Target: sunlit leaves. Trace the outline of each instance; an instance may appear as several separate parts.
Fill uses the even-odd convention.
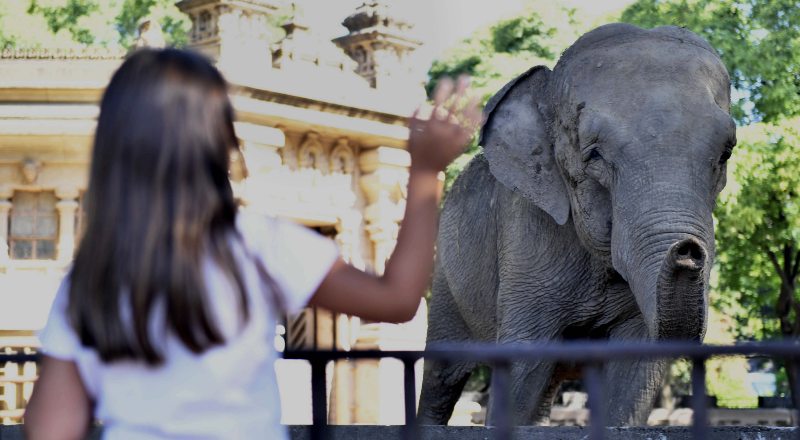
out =
[[[0,35],[0,45],[7,47],[64,47],[73,48],[82,46],[101,47],[130,47],[137,36],[139,24],[146,18],[151,18],[157,21],[162,28],[167,44],[181,46],[186,44],[191,23],[187,16],[180,11],[172,0],[29,0],[27,8],[24,12],[27,17],[16,17],[30,23],[29,25],[16,31],[17,35],[6,36],[7,43]],[[43,33],[35,19],[43,20],[47,32]],[[0,29],[9,25],[8,16],[0,24]]]
[[[31,0],[28,10],[28,14],[41,14],[46,20],[48,27],[54,34],[64,29],[68,31],[74,41],[83,44],[90,44],[95,40],[91,30],[86,26],[82,19],[99,10],[99,5],[96,1],[86,0],[69,0],[58,2],[39,0]]]
[[[724,293],[717,299],[717,305],[740,322],[740,337],[761,338],[777,336],[779,329],[775,307],[781,283],[779,276],[768,256],[768,252],[775,252],[782,264],[784,247],[793,249],[792,258],[800,246],[800,119],[789,119],[777,126],[759,125],[738,130],[740,141],[731,160],[729,172],[732,183],[721,195],[715,214],[717,218],[718,261],[720,270],[719,287]]]
[[[664,25],[674,25],[688,28],[704,37],[718,50],[730,73],[732,85],[737,90],[732,111],[734,117],[742,124],[757,121],[773,122],[785,117],[800,115],[800,0],[639,0],[624,11],[620,20],[648,28]]]

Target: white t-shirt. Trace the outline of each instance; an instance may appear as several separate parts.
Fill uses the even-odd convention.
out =
[[[141,362],[124,361],[103,364],[94,350],[82,346],[65,313],[67,302],[69,280],[65,278],[57,294],[46,326],[39,335],[44,353],[52,357],[75,362],[85,386],[96,402],[95,416],[103,422],[105,439],[280,439],[287,438],[286,428],[280,425],[280,404],[274,369],[277,356],[274,347],[276,316],[268,288],[263,285],[251,255],[259,257],[283,293],[281,302],[289,314],[296,313],[307,303],[339,256],[333,242],[305,228],[285,221],[249,214],[238,214],[237,225],[248,251],[234,244],[234,250],[249,296],[250,319],[245,325],[241,319],[235,294],[217,268],[210,261],[204,271],[210,300],[220,329],[226,337],[226,344],[209,349],[200,355],[192,353],[156,319],[151,319],[151,333],[154,341],[161,341],[166,363],[158,367],[149,367]]]

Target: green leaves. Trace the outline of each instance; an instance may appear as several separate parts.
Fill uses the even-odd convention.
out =
[[[75,44],[85,46],[120,46],[128,49],[133,43],[138,33],[138,27],[144,18],[154,18],[162,28],[167,44],[180,47],[188,43],[188,35],[191,25],[190,21],[175,5],[174,0],[110,0],[106,1],[92,0],[31,0],[26,11],[31,18],[41,17],[45,20],[47,30],[56,37],[66,31],[66,36]],[[19,43],[14,39],[0,37],[0,46],[11,47],[20,44],[31,45],[30,41]],[[34,47],[42,41],[49,45],[47,36],[33,38]]]
[[[736,318],[740,325],[739,337],[760,339],[780,336],[776,306],[782,282],[781,275],[771,260],[770,253],[774,255],[783,270],[786,251],[793,260],[800,248],[800,119],[794,118],[775,125],[760,124],[739,130],[740,144],[735,148],[729,169],[730,185],[722,193],[716,210],[720,296],[716,302],[717,307]]]
[[[55,34],[65,28],[75,41],[84,44],[88,45],[94,42],[94,36],[91,30],[84,26],[81,19],[95,12],[100,8],[96,1],[88,0],[68,0],[62,5],[46,5],[42,2],[38,0],[31,0],[28,10],[28,14],[41,14],[46,20],[49,30]]]
[[[552,65],[556,60],[557,54],[572,42],[572,35],[565,37],[561,34],[568,33],[567,25],[575,23],[574,10],[551,6],[547,8],[536,8],[530,7],[518,16],[503,20],[479,30],[451,50],[441,59],[435,60],[429,71],[430,80],[426,88],[429,93],[433,90],[438,79],[444,76],[456,77],[461,74],[469,74],[472,78],[472,88],[484,96],[486,100],[507,82],[534,65],[541,64]],[[540,9],[547,17],[547,23],[540,14]],[[560,28],[555,25],[565,25]]]
[[[544,59],[553,60],[555,56],[551,48],[545,43],[555,34],[556,29],[545,25],[542,20],[537,14],[532,13],[523,16],[502,21],[491,28],[491,43],[494,51],[504,53],[530,52]]]
[[[719,52],[729,71],[733,87],[737,90],[733,105],[732,114],[740,125],[758,121],[773,122],[785,117],[800,115],[800,27],[800,0],[639,0],[624,11],[620,20],[647,28],[665,25],[673,25],[687,28],[706,38]]]

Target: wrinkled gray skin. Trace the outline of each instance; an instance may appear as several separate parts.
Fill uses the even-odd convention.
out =
[[[441,220],[429,318],[428,343],[451,341],[496,341],[502,343],[585,338],[619,340],[702,340],[706,329],[708,277],[714,254],[712,211],[717,196],[725,184],[725,162],[735,141],[735,126],[729,115],[729,75],[715,51],[701,38],[682,28],[664,27],[646,31],[630,25],[611,24],[587,33],[565,52],[553,71],[537,66],[509,83],[487,105],[481,143],[485,152],[475,158],[456,181],[445,202]],[[664,361],[610,363],[605,370],[610,425],[643,424],[663,383],[666,367]],[[512,420],[517,424],[546,423],[556,388],[574,367],[542,362],[512,365]],[[426,362],[419,413],[422,424],[445,424],[474,364]],[[489,403],[489,424],[496,418]]]

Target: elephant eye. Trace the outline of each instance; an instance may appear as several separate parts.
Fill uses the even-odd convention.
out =
[[[730,143],[726,145],[725,149],[720,157],[719,162],[720,165],[726,163],[731,156],[733,147],[733,143]]]
[[[597,148],[593,148],[589,151],[588,158],[590,160],[594,160],[601,159],[603,158]]]

